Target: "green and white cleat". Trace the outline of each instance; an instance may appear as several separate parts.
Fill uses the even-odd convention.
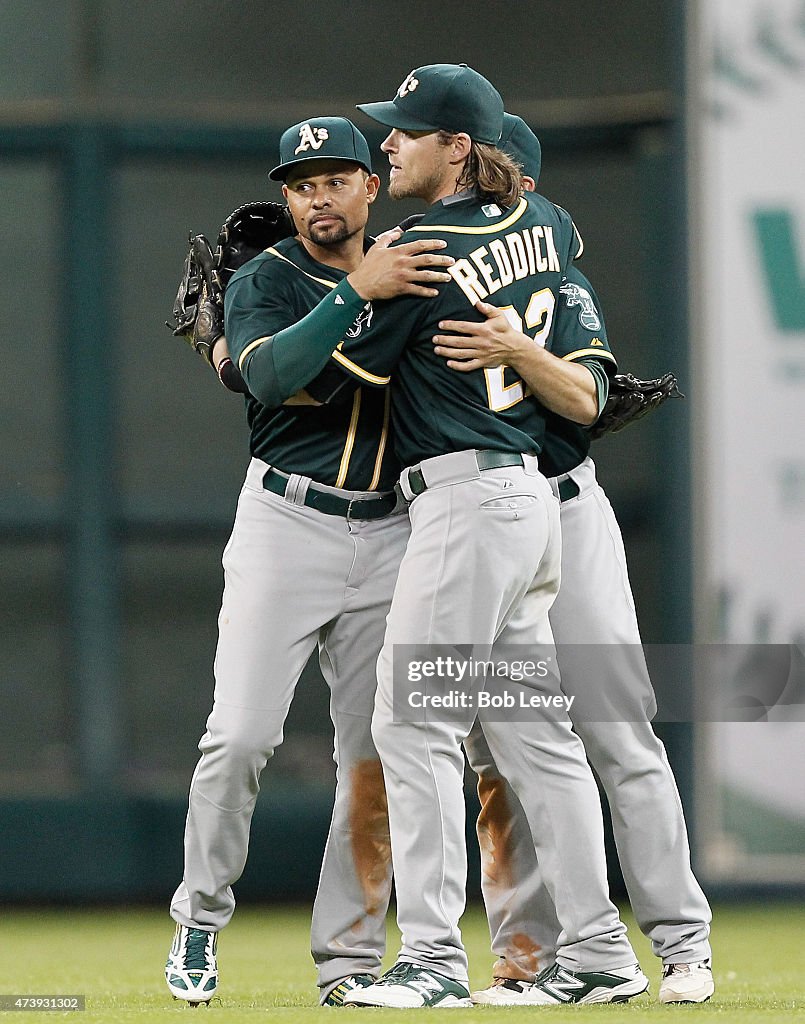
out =
[[[663,976],[659,991],[659,1001],[666,1004],[677,1003],[704,1003],[714,994],[714,984],[711,966],[711,960],[707,960],[688,963],[665,964],[663,968]]]
[[[637,964],[611,971],[591,972],[575,972],[555,964],[539,974],[534,982],[507,980],[498,981],[489,988],[472,994],[472,1001],[477,1004],[508,1006],[519,1006],[609,1003],[627,1002],[631,997],[646,991],[649,981]]]
[[[333,988],[329,992],[321,1005],[326,1006],[334,1006],[339,1007],[344,1005],[344,999],[347,994],[355,990],[365,988],[374,984],[377,980],[373,975],[367,974],[357,974],[346,977]]]
[[[471,1007],[472,1003],[466,986],[427,968],[411,963],[399,962],[379,980],[370,986],[352,991],[344,997],[344,1006],[365,1006],[403,1008],[419,1008],[423,1007],[448,1008]]]
[[[207,931],[195,928],[177,925],[165,970],[166,980],[169,990],[175,999],[181,999],[191,1004],[207,1003],[217,993],[218,977],[216,956],[217,942],[217,933]]]

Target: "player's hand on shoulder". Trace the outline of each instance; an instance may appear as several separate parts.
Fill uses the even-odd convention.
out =
[[[402,295],[413,295],[423,297],[434,297],[439,294],[434,285],[447,282],[451,279],[445,269],[455,262],[453,258],[435,251],[446,247],[447,243],[441,239],[419,239],[389,248],[392,238],[382,237],[367,252],[359,268],[349,274],[347,280],[356,292],[365,300],[387,299]],[[392,234],[386,231],[385,236]]]
[[[388,245],[399,240],[405,232],[419,223],[424,217],[424,213],[419,213],[408,217],[393,227],[379,234],[375,237],[375,241]]]
[[[403,230],[400,226],[395,226],[375,236],[375,244],[380,244],[383,248],[397,241],[402,237]]]
[[[515,328],[508,318],[505,311],[493,305],[478,301],[474,307],[485,316],[482,322],[447,320],[439,321],[440,330],[448,333],[434,335],[434,353],[447,359],[449,367],[465,372],[502,365],[515,365],[519,356],[535,346],[533,340]]]

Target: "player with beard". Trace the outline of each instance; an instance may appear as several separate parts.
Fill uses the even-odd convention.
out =
[[[582,247],[569,214],[538,196],[523,197],[520,170],[496,147],[503,127],[503,102],[491,83],[464,65],[428,65],[408,74],[392,101],[360,105],[360,109],[392,130],[381,147],[390,159],[392,197],[412,196],[431,204],[423,220],[402,238],[445,237],[451,278],[431,304],[406,296],[375,305],[346,341],[326,304],[313,311],[305,327],[305,345],[292,346],[268,329],[261,309],[247,323],[235,276],[226,294],[226,333],[231,353],[250,390],[274,406],[305,385],[316,399],[338,400],[341,388],[324,369],[331,354],[343,381],[391,388],[396,454],[404,466],[399,485],[409,502],[412,532],[399,572],[380,657],[372,733],[381,756],[388,800],[398,917],[403,942],[396,966],[378,983],[346,994],[345,1004],[403,1007],[468,1005],[467,960],[458,925],[465,903],[466,861],[461,743],[478,717],[498,767],[523,805],[562,930],[556,960],[564,975],[544,986],[543,1003],[557,1002],[552,990],[560,984],[573,1002],[624,1001],[648,987],[607,890],[600,801],[580,743],[565,717],[503,722],[468,702],[448,718],[435,713],[417,721],[396,713],[408,694],[404,660],[394,673],[394,648],[405,644],[411,657],[429,658],[436,647],[471,649],[493,658],[499,644],[551,645],[548,611],[559,586],[559,506],[537,464],[545,432],[545,411],[505,369],[457,374],[433,350],[441,320],[468,319],[476,302],[494,291],[497,304],[515,309],[539,341],[549,335],[564,273]],[[596,353],[572,363],[545,353],[541,376],[560,414],[586,424],[594,420],[607,392],[607,373]],[[341,302],[373,299],[355,271],[348,276]],[[542,681],[545,701],[560,699],[556,677]]]
[[[192,1004],[209,1002],[217,990],[216,933],[228,923],[236,906],[232,887],[243,871],[261,772],[279,743],[296,684],[309,656],[318,648],[321,671],[331,690],[337,781],[333,818],[314,912],[311,942],[324,1004],[339,1005],[348,989],[372,983],[379,974],[385,942],[385,917],[391,870],[383,780],[370,729],[376,683],[375,668],[398,568],[409,532],[408,516],[392,489],[401,469],[388,443],[389,401],[385,392],[358,387],[324,407],[303,392],[272,408],[251,395],[246,398],[251,458],[223,562],[225,582],[216,656],[214,705],[199,745],[202,754],[191,783],[185,834],[184,876],[172,900],[171,915],[177,924],[165,974],[170,993]],[[347,335],[366,314],[363,301],[343,282],[361,266],[357,287],[376,297],[404,294],[432,297],[450,259],[427,251],[444,243],[424,240],[394,250],[377,248],[363,261],[368,213],[379,187],[364,136],[345,118],[318,117],[288,128],[280,140],[280,163],[270,175],[281,182],[299,234],[278,243],[243,267],[230,284],[247,324],[255,307],[273,335],[304,339],[304,318],[313,307],[325,307],[338,331]],[[283,381],[293,369],[294,344],[276,368]]]

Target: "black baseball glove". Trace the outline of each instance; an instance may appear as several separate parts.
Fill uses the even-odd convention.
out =
[[[228,216],[220,228],[215,251],[205,235],[189,236],[189,247],[174,305],[174,323],[166,322],[175,335],[182,337],[212,365],[212,347],[224,333],[224,291],[234,272],[267,247],[293,234],[295,229],[287,208],[272,202],[252,202],[239,207]],[[247,392],[239,373],[228,359],[218,367],[219,379],[231,390]]]
[[[202,235],[188,237],[189,246],[173,310],[175,324],[167,323],[175,335],[183,338],[212,365],[211,350],[216,340],[223,335],[223,288],[216,264],[216,257],[206,236]]]
[[[670,397],[685,397],[679,390],[677,378],[670,372],[657,379],[641,380],[630,374],[617,374],[610,379],[609,393],[604,409],[598,419],[588,430],[592,438],[597,439],[609,433],[614,433],[635,422],[663,404]]]
[[[271,245],[294,234],[296,229],[287,207],[271,202],[252,202],[239,207],[229,215],[220,228],[215,255],[223,289],[225,289],[236,270]]]

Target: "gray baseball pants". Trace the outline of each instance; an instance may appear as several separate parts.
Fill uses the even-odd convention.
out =
[[[525,466],[479,472],[474,452],[463,452],[424,461],[420,469],[429,489],[414,499],[410,509],[412,532],[399,572],[378,667],[378,686],[372,730],[386,781],[399,926],[403,935],[399,960],[421,964],[466,983],[467,961],[458,924],[465,905],[466,863],[462,743],[473,726],[474,710],[448,720],[437,712],[418,722],[404,721],[394,711],[394,687],[407,684],[394,671],[395,645],[469,645],[485,653],[502,644],[551,644],[548,613],[560,583],[559,505],[533,457],[525,456]],[[608,897],[600,800],[582,745],[566,718],[553,721],[494,721],[480,717],[480,724],[498,767],[520,799],[562,930],[556,959],[575,970],[613,969],[637,962],[616,909]],[[402,492],[412,497],[406,470],[401,477]]]
[[[589,458],[566,476],[549,481],[557,495],[559,482],[570,477],[579,487],[579,495],[561,503],[562,555],[562,585],[549,615],[562,666],[561,645],[590,644],[621,645],[617,656],[597,658],[594,671],[582,677],[563,671],[562,690],[581,699],[590,686],[599,687],[620,714],[605,721],[590,720],[579,712],[581,702],[571,709],[574,726],[600,779],[610,807],[616,847],[633,911],[655,954],[668,963],[698,961],[712,955],[708,938],[711,910],[691,868],[686,826],[678,791],[663,746],[650,724],[656,705],[644,658],[620,530],[608,499],[596,480],[594,463]],[[481,731],[476,728],[465,744],[470,762],[478,774],[482,809],[477,826],[482,858],[482,885],[494,950],[498,955],[494,976],[530,979],[555,958],[561,926],[532,843],[526,813],[510,785],[501,776]]]
[[[186,825],[184,875],[171,904],[171,916],[181,924],[216,931],[227,925],[236,906],[232,888],[245,867],[250,826],[263,768],[283,738],[283,727],[299,676],[310,654],[318,647],[322,672],[330,688],[337,781],[333,815],[313,917],[311,944],[323,990],[350,973],[378,973],[385,946],[385,916],[392,877],[382,775],[370,728],[376,687],[376,662],[397,573],[410,529],[405,511],[368,522],[323,514],[300,503],[306,478],[292,477],[284,498],[263,489],[264,462],[252,459],[240,496],[233,531],[223,556],[225,582],[215,666],[214,705],[199,745],[202,755],[192,779]],[[338,491],[343,496],[366,497],[358,492]],[[277,822],[277,842],[282,842],[282,824]]]

